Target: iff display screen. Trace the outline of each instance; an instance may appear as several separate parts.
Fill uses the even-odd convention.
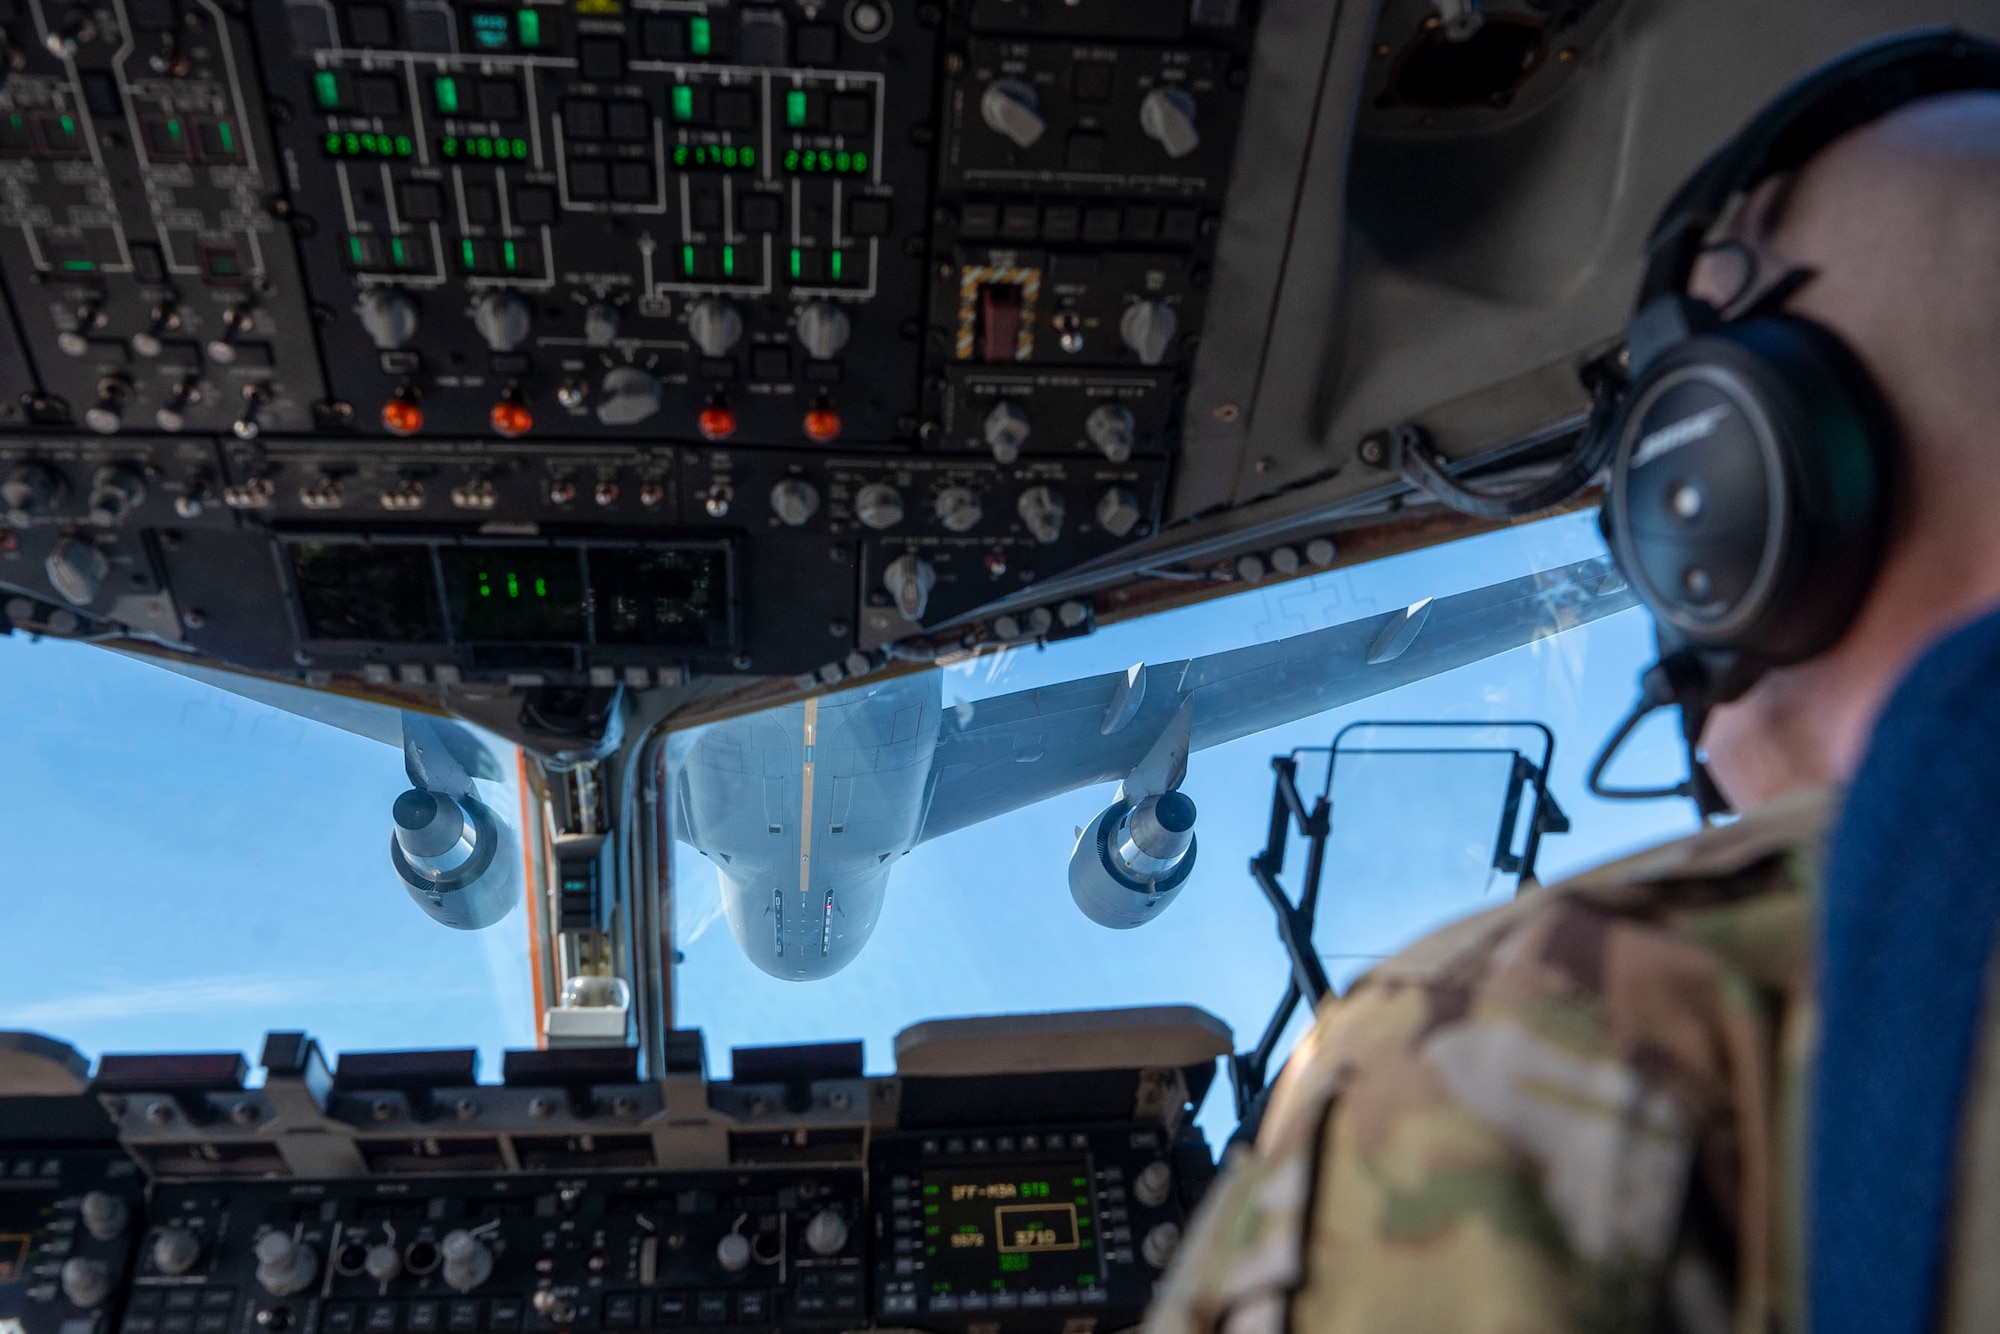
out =
[[[925,1274],[934,1295],[1090,1288],[1100,1284],[1102,1264],[1097,1242],[1094,1200],[1086,1163],[1080,1159],[1039,1164],[925,1171],[922,1178]]]
[[[43,1192],[0,1191],[0,1289],[21,1283],[26,1278],[28,1257],[37,1231],[53,1212],[53,1196]]]
[[[727,551],[722,547],[691,547],[629,550],[594,548],[589,552],[590,586],[596,614],[597,643],[661,647],[721,649],[731,647],[732,627],[729,600]]]
[[[436,581],[427,546],[300,542],[289,544],[288,551],[307,636],[311,640],[410,643],[436,642],[443,635],[436,603]]]
[[[444,581],[447,607],[457,641],[480,643],[581,643],[587,639],[587,611],[580,555],[577,549],[528,546],[468,546],[439,548],[439,559]]]

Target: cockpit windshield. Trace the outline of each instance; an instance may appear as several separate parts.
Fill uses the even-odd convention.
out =
[[[1248,861],[1267,841],[1275,758],[1299,750],[1298,787],[1328,793],[1333,812],[1314,947],[1335,989],[1422,931],[1511,896],[1519,880],[1521,805],[1507,806],[1517,761],[1548,769],[1547,790],[1569,831],[1543,836],[1534,873],[1544,881],[1693,826],[1685,804],[1616,805],[1587,795],[1583,776],[1597,746],[1625,713],[1652,648],[1650,627],[1609,565],[1591,518],[1575,514],[1290,582],[1251,588],[1070,639],[859,682],[814,700],[669,736],[659,778],[670,788],[675,1024],[704,1030],[713,1069],[731,1046],[862,1038],[871,1070],[891,1068],[893,1033],[932,1016],[1184,1002],[1229,1020],[1242,1050],[1252,1045],[1285,988],[1289,966]],[[1644,729],[1618,773],[1679,773],[1679,739],[1666,724]],[[1349,730],[1328,783],[1329,749],[1344,727],[1379,720],[1476,726]]]
[[[834,690],[729,720],[665,732],[647,768],[671,873],[650,888],[666,898],[674,965],[663,1013],[705,1035],[710,1071],[726,1072],[734,1046],[861,1039],[870,1071],[894,1067],[893,1034],[941,1016],[1156,1004],[1199,1004],[1232,1025],[1247,1050],[1270,1019],[1291,974],[1272,911],[1248,870],[1271,829],[1275,757],[1293,756],[1298,791],[1326,795],[1332,811],[1311,949],[1335,990],[1425,929],[1511,896],[1527,873],[1543,881],[1692,826],[1680,803],[1606,804],[1587,795],[1582,775],[1650,660],[1650,630],[1585,515],[1565,516],[1307,577],[1218,587],[1218,595],[1144,618],[923,668],[875,671]],[[545,1011],[559,1003],[538,982],[560,889],[527,840],[524,896],[515,888],[480,906],[429,890],[474,850],[521,866],[523,833],[541,830],[519,754],[496,735],[329,695],[300,700],[80,643],[0,639],[0,721],[12,743],[0,777],[8,933],[24,946],[0,981],[0,1025],[58,1034],[87,1052],[201,1047],[255,1053],[267,1029],[305,1029],[330,1049],[476,1046],[492,1074],[502,1049],[535,1046]],[[1678,774],[1679,739],[1664,720],[1641,731],[1618,773],[1636,778]],[[1295,896],[1308,866],[1295,829],[1275,882]]]
[[[389,860],[391,806],[409,786],[394,710],[328,707],[333,716],[382,734],[365,735],[248,699],[131,656],[80,643],[0,637],[0,730],[9,738],[0,768],[0,843],[9,849],[0,886],[10,950],[0,977],[0,1026],[54,1034],[85,1052],[221,1050],[257,1054],[269,1029],[311,1031],[332,1051],[420,1046],[477,1047],[494,1073],[503,1048],[534,1045],[535,1019],[523,905],[486,931],[453,931],[424,914],[397,881]],[[478,780],[486,806],[513,826],[521,822],[515,751],[487,737],[497,781]]]

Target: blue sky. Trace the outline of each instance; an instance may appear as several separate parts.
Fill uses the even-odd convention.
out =
[[[498,1051],[534,1040],[522,911],[487,932],[460,934],[434,924],[408,899],[387,863],[390,803],[407,786],[399,750],[253,703],[100,648],[18,635],[0,639],[0,844],[11,850],[0,886],[10,943],[8,968],[0,973],[0,1024],[62,1037],[92,1057],[107,1051],[235,1049],[255,1058],[269,1029],[305,1029],[329,1050],[418,1046],[479,1046],[485,1072],[498,1079]],[[490,793],[494,809],[518,821],[518,794]]]
[[[431,922],[406,897],[387,866],[388,806],[405,784],[397,750],[230,696],[99,648],[0,638],[0,845],[11,850],[2,882],[14,960],[0,980],[0,1024],[58,1035],[86,1051],[237,1049],[254,1058],[267,1029],[304,1028],[331,1052],[404,1046],[477,1046],[486,1078],[498,1079],[499,1051],[533,1042],[523,913],[481,933],[454,933]],[[1686,803],[1604,804],[1582,794],[1583,766],[1632,699],[1651,644],[1644,615],[1633,612],[1332,713],[1198,754],[1184,786],[1200,808],[1200,863],[1177,902],[1147,928],[1119,933],[1089,923],[1070,902],[1065,875],[1074,832],[1108,802],[1111,790],[1072,792],[923,846],[896,866],[879,929],[856,964],[823,983],[780,983],[742,959],[721,920],[714,868],[686,848],[675,856],[676,932],[687,957],[676,978],[677,1023],[706,1030],[711,1072],[727,1074],[731,1046],[860,1037],[872,1072],[890,1068],[895,1031],[943,1015],[1168,1003],[1200,1004],[1229,1022],[1247,1047],[1285,985],[1285,964],[1268,911],[1244,869],[1265,828],[1274,753],[1327,742],[1346,721],[1387,718],[1540,719],[1556,730],[1555,790],[1577,830],[1544,845],[1544,879],[1693,827]],[[945,700],[971,702],[1049,682],[1295,634],[1602,553],[1590,516],[1579,515],[1230,597],[1040,650],[1025,650],[948,669]],[[1500,901],[1508,891],[1451,851],[1492,800],[1486,784],[1389,767],[1354,774],[1337,817],[1320,944],[1339,980],[1438,921]],[[1669,723],[1644,731],[1620,772],[1653,775],[1678,765]],[[1227,1097],[1217,1090],[1203,1115],[1212,1136],[1229,1127]],[[512,787],[488,794],[496,811],[518,813]]]
[[[1245,867],[1262,842],[1272,793],[1271,757],[1299,746],[1326,746],[1342,724],[1361,719],[1541,719],[1556,731],[1554,787],[1577,832],[1544,843],[1544,880],[1693,828],[1687,803],[1606,804],[1583,793],[1583,773],[1598,746],[1632,702],[1651,648],[1650,623],[1636,610],[1379,697],[1195,755],[1184,788],[1199,807],[1199,864],[1177,900],[1155,921],[1135,931],[1113,931],[1087,921],[1069,898],[1066,875],[1075,832],[1110,801],[1113,787],[1069,793],[921,846],[896,864],[877,931],[856,963],[821,983],[784,982],[764,974],[740,954],[722,919],[715,869],[690,848],[676,849],[676,936],[688,960],[677,972],[677,1022],[705,1030],[711,1071],[726,1073],[730,1046],[861,1037],[871,1072],[891,1068],[894,1033],[909,1024],[946,1015],[1177,1003],[1198,1004],[1233,1025],[1241,1048],[1253,1043],[1285,985],[1286,964],[1269,911]],[[1148,661],[1171,660],[1312,630],[1604,553],[1591,515],[1576,515],[1231,597],[1058,644],[949,668],[944,701],[971,701]],[[1434,785],[1408,802],[1400,825],[1369,809],[1335,825],[1319,944],[1329,956],[1385,953],[1444,920],[1499,902],[1510,890],[1460,875],[1446,885],[1413,886],[1409,874],[1386,875],[1399,853],[1463,834],[1443,818],[1447,796]],[[1679,764],[1672,726],[1664,719],[1644,730],[1615,772],[1643,777]],[[1203,1110],[1212,1139],[1234,1121],[1220,1090]],[[1337,981],[1353,976],[1367,961],[1347,956],[1327,963]],[[1451,809],[1469,811],[1487,797],[1461,791]]]

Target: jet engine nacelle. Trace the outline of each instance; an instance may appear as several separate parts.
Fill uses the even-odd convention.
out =
[[[1124,930],[1144,924],[1163,912],[1189,876],[1196,862],[1195,805],[1178,791],[1145,797],[1137,803],[1115,802],[1080,833],[1070,861],[1069,880],[1073,898],[1085,915],[1102,926]]]
[[[506,918],[520,898],[519,859],[510,828],[475,797],[414,788],[399,795],[392,807],[393,830],[390,847],[391,864],[413,900],[432,918],[447,926],[464,930],[479,930]]]

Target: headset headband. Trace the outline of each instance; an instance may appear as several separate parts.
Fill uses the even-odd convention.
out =
[[[1840,137],[1921,98],[1974,89],[2000,89],[2000,45],[1952,27],[1928,27],[1864,45],[1838,57],[1794,83],[1698,169],[1666,206],[1647,241],[1647,266],[1637,305],[1641,311],[1661,296],[1683,293],[1708,235],[1732,198],[1774,175],[1799,167]]]

